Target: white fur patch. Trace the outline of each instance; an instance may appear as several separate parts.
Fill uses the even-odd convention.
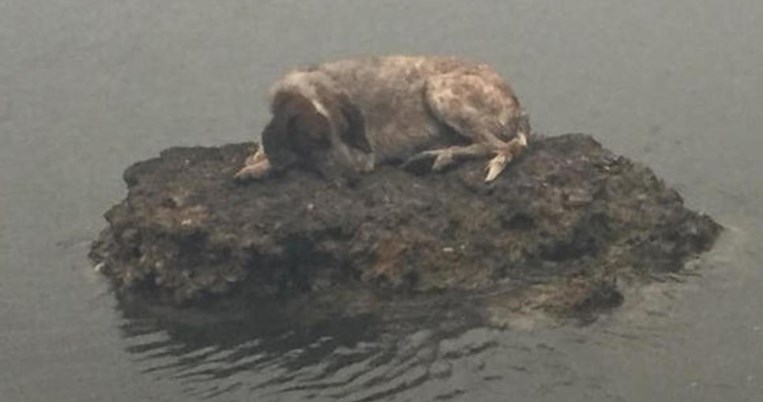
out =
[[[328,113],[328,112],[325,107],[321,103],[314,99],[311,100],[311,101],[316,111],[328,120],[330,120]]]
[[[526,133],[524,133],[520,131],[517,134],[519,138],[519,142],[521,146],[526,147],[528,144],[527,138],[525,134]]]

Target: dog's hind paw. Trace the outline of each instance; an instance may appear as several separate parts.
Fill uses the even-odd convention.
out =
[[[485,178],[485,182],[490,182],[496,179],[500,174],[506,168],[507,164],[511,161],[511,157],[503,154],[499,154],[489,161],[486,167],[487,174]]]

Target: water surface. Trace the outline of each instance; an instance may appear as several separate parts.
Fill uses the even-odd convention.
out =
[[[637,401],[641,400],[752,401],[763,395],[762,255],[757,242],[763,232],[763,134],[763,56],[758,39],[763,37],[763,3],[748,0],[602,1],[303,1],[185,1],[181,2],[68,0],[7,0],[0,3],[0,326],[0,393],[4,401],[269,400],[432,400]],[[100,214],[125,195],[120,173],[128,165],[174,145],[215,145],[252,139],[267,120],[265,97],[268,85],[290,66],[345,56],[380,53],[431,53],[461,55],[489,62],[511,81],[532,116],[535,129],[550,134],[586,131],[614,150],[646,163],[686,197],[687,205],[710,214],[729,228],[718,248],[682,283],[662,284],[632,297],[624,308],[590,326],[507,331],[477,325],[469,303],[462,300],[410,301],[375,314],[299,324],[259,309],[231,318],[147,314],[139,309],[119,309],[104,283],[88,271],[87,246],[104,224]]]

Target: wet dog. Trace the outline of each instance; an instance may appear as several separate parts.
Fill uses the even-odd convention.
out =
[[[511,160],[525,148],[530,130],[529,121],[511,87],[489,66],[459,59],[442,57],[389,56],[342,60],[290,72],[271,88],[271,120],[262,133],[261,145],[235,176],[239,179],[258,179],[293,166],[301,166],[329,176],[372,171],[377,164],[398,162],[406,166],[426,164],[432,171],[440,171],[463,159],[488,158],[485,181],[491,181],[497,178]]]

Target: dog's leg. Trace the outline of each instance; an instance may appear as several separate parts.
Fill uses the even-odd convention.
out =
[[[272,169],[270,163],[266,158],[266,160],[250,165],[246,166],[240,170],[235,174],[234,178],[238,180],[255,179],[261,179],[268,175]]]
[[[270,162],[265,154],[262,146],[260,146],[256,152],[245,160],[245,166],[234,175],[234,178],[238,180],[255,179],[260,179],[265,177],[272,170]]]
[[[432,77],[428,80],[425,94],[428,105],[435,116],[462,136],[469,139],[475,144],[481,145],[495,156],[489,161],[486,167],[487,173],[485,181],[495,180],[510,162],[526,145],[526,137],[523,135],[506,142],[501,139],[505,125],[512,116],[519,114],[518,104],[510,93],[510,89],[499,83],[475,73],[450,73]],[[442,157],[447,161],[447,155]]]
[[[422,163],[431,161],[431,171],[441,171],[459,161],[483,157],[490,155],[490,150],[482,144],[472,144],[464,146],[455,146],[434,150],[423,151],[413,156],[406,161],[403,166],[405,168]]]
[[[260,145],[254,154],[250,155],[245,161],[245,166],[253,165],[259,162],[263,161],[267,159],[267,157],[262,146]]]

